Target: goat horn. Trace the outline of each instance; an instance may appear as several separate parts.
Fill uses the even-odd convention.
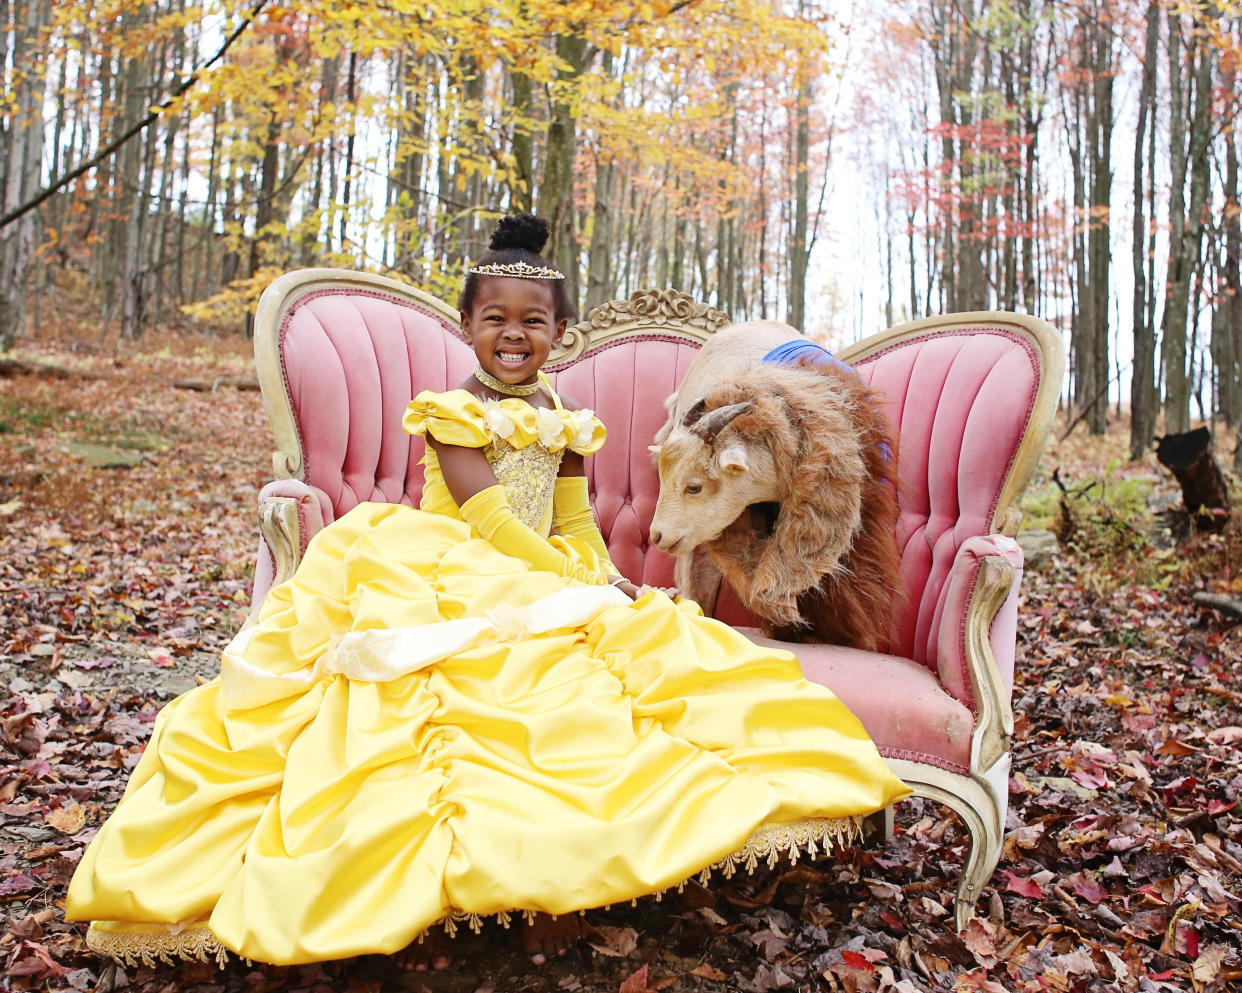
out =
[[[699,436],[708,444],[712,444],[720,433],[736,418],[751,412],[755,407],[750,401],[743,401],[715,409],[705,414],[695,422],[692,429],[693,433]]]
[[[692,428],[706,412],[706,398],[699,398],[691,407],[687,409],[682,418],[681,422],[681,426],[688,428]]]

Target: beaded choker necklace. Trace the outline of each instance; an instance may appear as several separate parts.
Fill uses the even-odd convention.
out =
[[[484,385],[497,392],[516,397],[525,397],[530,396],[537,392],[541,385],[538,380],[532,384],[523,384],[511,385],[505,383],[486,372],[481,365],[476,368],[474,374],[475,378]]]

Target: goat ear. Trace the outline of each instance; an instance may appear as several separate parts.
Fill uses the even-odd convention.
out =
[[[744,446],[738,445],[729,445],[720,452],[717,457],[717,463],[722,471],[730,475],[741,475],[749,470],[748,454]]]
[[[687,409],[682,418],[681,423],[682,426],[689,428],[696,424],[703,416],[706,411],[706,398],[699,398],[691,407]]]
[[[662,445],[653,445],[648,446],[648,451],[653,457],[658,459],[662,449]]]

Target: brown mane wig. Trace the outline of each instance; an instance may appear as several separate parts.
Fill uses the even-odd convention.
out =
[[[707,394],[707,410],[748,401],[754,409],[737,417],[731,426],[742,437],[769,446],[775,463],[781,497],[778,505],[751,507],[706,546],[713,560],[749,611],[760,621],[765,633],[783,640],[824,642],[871,650],[886,649],[895,608],[904,595],[895,531],[898,516],[896,442],[875,394],[853,371],[835,364],[760,364],[722,382]]]

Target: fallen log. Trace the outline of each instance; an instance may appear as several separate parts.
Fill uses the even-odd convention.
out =
[[[10,358],[0,358],[0,378],[14,378],[20,376],[39,376],[57,379],[99,379],[97,374],[55,365]]]
[[[229,387],[241,390],[249,390],[258,391],[260,387],[257,379],[242,377],[218,377],[210,382],[195,380],[180,380],[174,381],[173,385],[177,388],[203,392],[218,392],[221,387]]]
[[[1242,620],[1242,601],[1225,595],[1205,592],[1197,592],[1192,595],[1192,601],[1197,605],[1214,609],[1235,619]]]

